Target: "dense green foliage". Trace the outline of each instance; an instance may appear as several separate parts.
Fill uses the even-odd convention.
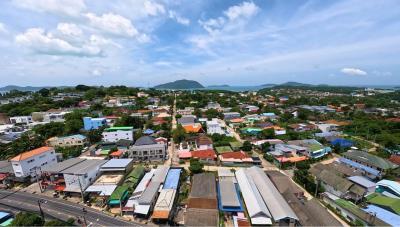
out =
[[[192,174],[195,174],[203,172],[204,164],[202,163],[197,159],[191,159],[190,162],[189,170],[190,170]]]
[[[17,214],[11,224],[11,226],[43,226],[44,222],[44,221],[40,216],[33,213],[25,212],[21,212]]]

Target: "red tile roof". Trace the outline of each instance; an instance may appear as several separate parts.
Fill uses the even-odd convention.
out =
[[[11,161],[20,161],[25,160],[32,157],[55,149],[53,147],[49,147],[45,146],[30,151],[24,152],[18,155],[11,159]]]
[[[225,159],[229,159],[231,158],[236,159],[240,159],[251,158],[251,156],[249,156],[246,152],[240,151],[238,152],[229,152],[223,153],[219,156],[221,156]]]
[[[390,159],[389,157],[389,161],[390,161],[398,165],[400,165],[400,155],[391,155]]]
[[[209,149],[205,150],[201,150],[191,151],[192,156],[193,158],[206,159],[216,159],[217,156],[214,150],[212,149]]]

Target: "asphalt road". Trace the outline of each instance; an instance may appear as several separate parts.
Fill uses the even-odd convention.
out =
[[[42,198],[45,202],[42,205],[42,209],[46,216],[57,218],[65,221],[69,218],[77,219],[77,217],[83,216],[83,208],[85,208],[87,212],[85,216],[88,224],[92,224],[94,226],[140,226],[142,225],[132,222],[126,221],[116,218],[97,210],[88,207],[62,200],[39,195],[22,192],[18,192],[7,190],[0,190],[0,207],[7,206],[14,210],[30,211],[39,213],[38,200]]]

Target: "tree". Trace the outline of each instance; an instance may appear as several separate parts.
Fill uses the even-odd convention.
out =
[[[261,135],[263,139],[273,139],[275,136],[275,132],[273,128],[270,128],[262,130]]]
[[[204,164],[202,163],[197,159],[191,159],[190,162],[189,170],[190,170],[192,174],[195,174],[203,172],[203,170]]]
[[[44,220],[39,216],[33,213],[25,212],[21,212],[16,215],[14,220],[11,222],[11,226],[43,226],[44,222]]]
[[[248,152],[252,150],[252,144],[248,141],[246,141],[243,143],[242,150]]]
[[[88,140],[91,144],[101,141],[102,137],[102,130],[100,129],[93,129],[89,131],[86,134]]]
[[[45,222],[44,226],[75,226],[73,225],[74,221],[75,220],[71,220],[73,221],[72,223],[68,222],[64,222],[59,220],[51,220],[46,222]]]
[[[182,118],[182,115],[180,114],[176,114],[175,118],[178,119]]]
[[[184,140],[186,139],[186,133],[183,127],[179,124],[178,124],[176,129],[172,132],[172,136],[174,140],[176,143],[180,143]]]
[[[91,89],[91,87],[90,86],[82,85],[78,85],[74,88],[78,91],[87,91]]]
[[[39,90],[38,93],[43,97],[48,97],[50,93],[50,90],[46,89],[47,88],[43,88]]]
[[[221,113],[220,113],[215,109],[208,109],[205,113],[205,114],[208,119],[217,118],[222,118]]]
[[[145,123],[144,119],[139,117],[134,117],[127,115],[125,115],[116,121],[115,126],[133,126],[131,127],[142,129]]]
[[[82,152],[82,146],[72,146],[70,147],[57,147],[56,150],[57,153],[61,153],[64,159],[72,158],[74,157],[78,157]]]
[[[65,132],[66,134],[70,134],[79,133],[79,131],[83,128],[83,124],[82,120],[74,119],[65,122]]]
[[[269,142],[264,142],[266,143],[261,144],[261,149],[263,152],[267,152],[270,151],[271,145]]]

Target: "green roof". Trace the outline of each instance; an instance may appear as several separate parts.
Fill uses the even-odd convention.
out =
[[[310,148],[312,152],[317,151],[323,148],[323,146],[319,144],[312,144],[308,146],[310,147],[308,148]]]
[[[215,147],[215,149],[217,152],[217,153],[221,154],[223,153],[230,152],[232,151],[231,147],[227,146],[218,146],[220,147]]]
[[[239,149],[244,145],[240,142],[236,141],[228,143],[230,144],[231,148],[235,150],[235,149]]]
[[[356,205],[346,200],[342,199],[338,199],[334,201],[334,202],[341,207],[349,211],[355,215],[360,218],[365,216],[365,212],[362,210]]]
[[[144,174],[145,173],[145,169],[142,165],[138,165],[129,173],[125,179],[125,180],[124,184],[130,187],[136,187],[136,186],[139,182],[141,178]]]
[[[104,131],[109,132],[121,130],[124,131],[124,130],[128,131],[129,130],[133,130],[133,127],[129,126],[124,126],[122,127],[112,127],[104,129]]]
[[[368,214],[367,216],[367,212],[366,212],[361,209],[356,205],[346,200],[342,199],[338,199],[334,201],[336,204],[344,209],[345,209],[351,213],[356,216],[361,220],[368,223],[371,220],[367,220]],[[376,218],[372,224],[378,226],[388,226],[390,225],[378,218]]]
[[[351,150],[349,151],[344,153],[343,156],[350,159],[358,161],[362,163],[367,163],[368,165],[377,167],[384,170],[397,168],[398,166],[391,162],[378,156],[372,155],[366,152],[358,150]]]
[[[109,149],[102,149],[100,152],[101,155],[108,155],[109,154],[111,150]]]
[[[9,219],[1,223],[0,226],[10,226],[12,222],[14,219],[13,218],[9,218]]]
[[[368,203],[371,203],[378,206],[386,208],[395,213],[400,215],[400,199],[394,198],[389,197],[381,195],[377,193],[374,193],[368,196],[367,195],[367,199]]]
[[[109,200],[111,201],[114,200],[118,201],[120,200],[124,200],[124,197],[126,197],[128,192],[128,186],[124,185],[120,186],[118,186],[111,195]]]

